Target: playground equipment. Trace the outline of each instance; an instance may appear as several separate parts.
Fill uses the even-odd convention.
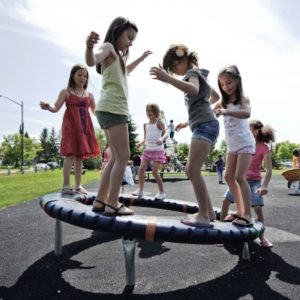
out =
[[[299,188],[300,188],[299,184],[300,180],[300,169],[291,169],[282,173],[283,177],[288,181],[288,186],[290,190],[290,191],[289,195],[294,196],[300,196],[300,192]]]
[[[43,210],[50,216],[56,219],[55,232],[55,246],[54,253],[58,256],[62,254],[62,221],[77,226],[89,229],[122,234],[123,236],[123,248],[125,257],[126,277],[126,284],[129,288],[135,285],[135,273],[134,260],[136,239],[143,239],[149,241],[162,241],[178,243],[205,244],[217,244],[234,242],[239,241],[244,243],[243,258],[249,260],[250,258],[248,242],[257,238],[264,232],[264,224],[256,220],[253,226],[249,227],[243,227],[235,225],[231,223],[213,222],[210,227],[192,227],[181,224],[179,216],[167,217],[149,215],[113,216],[107,216],[103,214],[93,212],[91,205],[96,196],[91,194],[87,196],[62,195],[59,193],[52,193],[44,196],[40,198],[40,204]],[[198,207],[196,203],[170,199],[158,200],[151,197],[137,197],[129,195],[120,195],[119,201],[129,206],[132,205],[162,209],[171,210],[186,213],[194,213],[198,211]],[[219,215],[219,209],[215,209],[216,214]]]

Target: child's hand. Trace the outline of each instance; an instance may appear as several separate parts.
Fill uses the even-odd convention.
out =
[[[99,34],[93,31],[88,35],[88,36],[86,40],[86,44],[87,48],[92,49],[94,46],[99,40],[100,39]]]
[[[163,143],[163,138],[162,140],[161,138],[157,140],[156,143],[158,145],[162,145]]]
[[[140,58],[142,61],[147,57],[153,53],[152,51],[148,50],[144,52]]]
[[[176,124],[175,131],[179,132],[181,130],[179,129],[185,128],[189,125],[188,124],[187,122],[183,123],[179,123],[177,126]]]
[[[266,193],[268,193],[268,189],[263,187],[262,187],[258,189],[257,188],[256,193],[261,196],[268,194]]]
[[[40,102],[40,106],[42,110],[49,110],[50,106],[49,103],[48,103],[41,101]]]
[[[160,64],[159,63],[159,67],[151,67],[150,71],[150,75],[155,77],[152,78],[154,79],[157,79],[163,82],[168,82],[168,78],[170,77]]]
[[[217,117],[219,117],[221,115],[226,115],[227,110],[222,108],[217,108],[219,109],[215,109],[214,111]]]

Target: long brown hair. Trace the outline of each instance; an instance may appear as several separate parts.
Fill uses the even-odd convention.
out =
[[[218,85],[222,96],[221,103],[223,108],[227,108],[227,104],[229,103],[229,95],[226,94],[223,90],[221,86],[220,81],[219,79],[221,75],[228,74],[237,84],[237,88],[235,92],[236,94],[236,99],[233,103],[234,105],[241,104],[242,100],[244,96],[243,92],[242,81],[239,70],[238,70],[237,66],[233,65],[230,65],[220,70],[218,76]]]
[[[136,25],[127,19],[123,17],[118,17],[113,20],[108,29],[104,40],[104,43],[108,42],[112,44],[116,52],[120,59],[122,66],[123,71],[125,74],[125,65],[123,59],[120,54],[119,51],[116,47],[116,42],[119,36],[126,30],[130,28],[134,29],[138,33],[138,29]],[[102,72],[100,63],[96,65],[96,69],[99,74],[103,73]],[[125,61],[127,60],[129,52],[129,50],[127,50],[127,52],[122,56],[125,57]]]
[[[78,64],[77,64],[73,66],[71,70],[68,82],[68,88],[75,89],[76,89],[76,84],[74,78],[75,73],[79,70],[86,70],[87,80],[83,87],[85,91],[87,88],[88,84],[89,74],[87,69],[84,65]]]
[[[256,142],[261,142],[268,143],[272,141],[273,143],[275,140],[275,132],[273,128],[267,125],[263,125],[263,124],[261,121],[257,120],[251,120],[249,123],[250,127],[256,130],[258,130],[258,132],[256,136]]]

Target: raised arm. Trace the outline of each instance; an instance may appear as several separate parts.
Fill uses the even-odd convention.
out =
[[[134,61],[127,65],[127,72],[128,74],[132,72],[143,60],[151,54],[152,54],[152,51],[148,50],[146,51],[138,58]]]
[[[42,110],[47,110],[53,113],[54,113],[58,112],[66,100],[68,96],[68,91],[65,89],[63,89],[59,94],[57,101],[55,102],[53,106],[46,102],[40,101],[40,106]]]
[[[185,80],[178,79],[170,75],[165,71],[161,65],[157,66],[159,67],[152,67],[150,70],[150,75],[153,76],[153,79],[168,83],[172,85],[176,88],[191,96],[197,96],[199,92],[200,87],[198,78],[195,76],[191,76],[188,81],[183,81]]]

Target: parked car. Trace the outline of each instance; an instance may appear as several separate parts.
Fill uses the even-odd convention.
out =
[[[281,161],[280,164],[282,167],[287,168],[292,168],[292,162],[288,160],[283,160],[285,161]]]
[[[58,166],[59,166],[57,162],[47,162],[47,164],[51,170],[52,169],[58,168]]]
[[[37,163],[35,166],[35,168],[37,171],[42,170],[46,170],[50,167],[45,163]]]

